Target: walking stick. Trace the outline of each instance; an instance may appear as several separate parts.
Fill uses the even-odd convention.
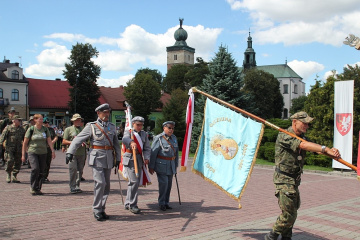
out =
[[[120,181],[119,170],[117,170],[117,174],[119,183],[120,190],[122,203],[124,206],[124,203],[122,191],[121,182]],[[116,167],[115,170],[116,172]]]
[[[177,177],[177,173],[175,173],[176,184],[178,193],[179,205],[181,205],[180,195],[178,182]]]
[[[242,109],[239,108],[224,101],[204,92],[199,90],[195,87],[191,87],[193,92],[197,92],[226,106],[241,113],[262,123],[268,126],[286,134],[298,139],[303,142],[308,142],[304,139],[303,139],[295,134],[289,132],[265,120]],[[329,154],[323,153],[318,153],[329,157],[341,163],[355,171],[357,171],[357,167],[347,162],[339,157],[340,158],[333,158],[335,157]]]

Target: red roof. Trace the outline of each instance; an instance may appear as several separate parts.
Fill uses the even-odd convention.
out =
[[[29,101],[29,108],[49,108],[68,109],[68,102],[70,101],[69,90],[70,86],[67,81],[55,80],[48,80],[28,78],[27,79],[29,82],[29,87],[28,91],[29,95],[28,97]]]

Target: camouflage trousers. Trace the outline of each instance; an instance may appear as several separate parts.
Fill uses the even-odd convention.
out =
[[[273,232],[280,234],[284,237],[292,237],[292,229],[297,217],[297,212],[300,206],[300,194],[297,186],[289,184],[275,184],[276,188],[275,196],[278,198],[278,203],[280,208],[282,212],[278,217],[273,227]]]
[[[4,160],[6,161],[5,170],[6,172],[11,173],[17,174],[20,170],[22,162],[21,159],[22,154],[21,151],[11,150],[6,150],[4,154]]]

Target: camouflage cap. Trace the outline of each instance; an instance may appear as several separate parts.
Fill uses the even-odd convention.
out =
[[[30,122],[32,120],[34,120],[34,116],[30,116],[29,121]]]
[[[137,122],[144,122],[144,118],[140,116],[137,116],[132,119],[132,123]]]
[[[174,125],[175,127],[175,122],[173,121],[167,121],[162,124],[163,127],[167,125],[168,124]]]
[[[82,119],[81,115],[77,113],[73,115],[71,119],[71,121],[74,121],[78,119]]]
[[[289,118],[292,120],[298,120],[304,123],[309,123],[315,118],[310,117],[306,112],[302,111],[296,113]]]
[[[15,112],[15,108],[14,107],[10,107],[12,108],[7,112],[10,113],[11,112]]]
[[[12,120],[19,119],[17,120],[22,120],[22,118],[18,115],[14,115],[12,119]]]

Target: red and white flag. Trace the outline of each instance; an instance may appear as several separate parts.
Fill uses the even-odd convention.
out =
[[[194,116],[194,94],[191,88],[188,93],[189,97],[186,113],[186,133],[184,137],[183,147],[182,150],[181,165],[180,170],[181,172],[186,171],[186,168],[189,154],[191,139],[192,131],[192,127]]]
[[[124,110],[125,114],[125,119],[126,119],[124,132],[129,131],[131,128],[131,109],[128,105],[126,110]],[[121,161],[119,167],[119,171],[125,180],[128,180],[128,178],[125,171],[124,172],[123,159],[123,154],[125,153],[126,149],[125,144],[122,143],[121,152]]]
[[[342,158],[349,163],[352,164],[353,136],[353,113],[354,91],[354,83],[353,79],[348,81],[339,81],[335,82],[334,101],[334,147],[340,150]],[[334,168],[351,169],[337,161],[333,160],[332,167]]]
[[[140,182],[139,186],[142,187],[146,187],[146,186],[151,184],[150,176],[147,170],[147,166],[144,162],[143,164],[140,176]],[[141,139],[141,138],[138,133],[134,131],[134,141],[137,145],[137,148],[139,153],[142,157],[143,160],[145,160],[143,154],[143,143]]]

